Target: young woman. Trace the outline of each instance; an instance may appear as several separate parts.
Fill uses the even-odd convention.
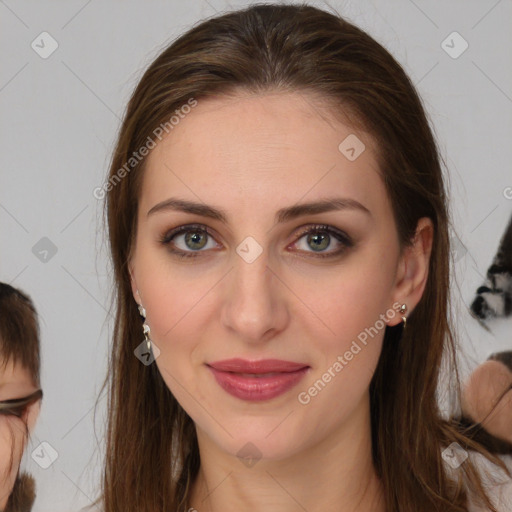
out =
[[[30,298],[19,290],[5,283],[0,283],[0,512],[26,512],[30,510],[35,499],[35,483],[33,478],[25,473],[20,473],[20,463],[29,434],[33,429],[38,416],[42,394],[40,387],[40,362],[39,331],[36,311]]]
[[[107,219],[115,281],[117,310],[108,383],[110,387],[105,467],[101,503],[105,512],[205,511],[322,511],[399,512],[466,511],[478,500],[493,510],[471,455],[477,451],[505,470],[506,466],[441,413],[436,396],[442,361],[453,364],[454,340],[449,317],[449,216],[438,150],[418,94],[398,62],[370,36],[338,16],[307,5],[258,5],[204,21],[186,33],[161,53],[145,72],[128,105],[106,183],[98,192],[106,195]]]

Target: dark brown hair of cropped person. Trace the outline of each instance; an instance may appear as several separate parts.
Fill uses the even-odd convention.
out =
[[[141,339],[141,318],[133,297],[129,264],[135,241],[139,198],[146,159],[142,158],[126,171],[126,163],[182,105],[215,97],[229,97],[239,91],[258,94],[272,91],[310,93],[330,104],[332,114],[358,130],[370,134],[378,149],[379,169],[394,215],[401,251],[410,246],[419,218],[429,217],[435,230],[425,292],[408,319],[403,333],[400,324],[386,327],[381,355],[370,385],[372,459],[383,486],[386,511],[394,512],[468,511],[468,495],[474,493],[495,511],[483,487],[478,467],[469,458],[451,479],[442,457],[442,450],[455,441],[467,450],[481,453],[504,470],[506,466],[440,412],[437,396],[442,364],[446,356],[455,388],[461,393],[455,362],[455,339],[448,306],[450,275],[449,211],[439,152],[422,103],[408,76],[389,52],[369,35],[340,16],[308,5],[256,5],[209,19],[193,27],[164,50],[148,68],[129,101],[112,159],[106,192],[106,212],[115,283],[116,314],[110,368],[104,386],[109,385],[108,419],[105,465],[101,501],[105,512],[153,512],[157,510],[184,511],[201,464],[194,423],[169,390],[155,364],[144,366],[133,354]]]
[[[512,444],[496,437],[488,432],[484,427],[481,422],[476,422],[464,414],[460,416],[458,421],[460,425],[472,439],[476,441],[493,453],[503,455],[512,455]]]
[[[2,341],[0,348],[1,360],[0,365],[5,365],[7,361],[20,362],[23,367],[27,369],[32,377],[35,386],[40,387],[40,357],[39,328],[36,310],[31,299],[22,291],[4,283],[0,283],[0,337]]]
[[[512,371],[512,351],[502,351],[504,352],[499,352],[491,354],[488,359],[488,360],[500,362],[506,366],[509,370],[511,373]]]
[[[36,310],[31,299],[23,292],[5,283],[0,283],[0,383],[2,390],[2,406],[0,413],[0,430],[2,434],[2,443],[7,442],[8,446],[0,447],[1,454],[10,453],[9,461],[3,460],[0,465],[3,473],[0,488],[0,504],[5,503],[4,512],[30,511],[35,498],[35,482],[32,476],[26,473],[20,473],[19,464],[28,438],[37,418],[42,394],[40,387],[40,355],[39,328]]]

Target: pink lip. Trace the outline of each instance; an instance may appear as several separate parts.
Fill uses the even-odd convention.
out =
[[[302,379],[309,369],[308,365],[288,361],[274,360],[249,361],[241,359],[229,359],[231,360],[218,361],[207,365],[212,372],[217,382],[225,391],[238,398],[251,401],[261,401],[271,399],[284,393],[293,387]],[[256,376],[262,374],[270,374],[263,376]]]
[[[208,364],[208,366],[220,371],[242,373],[251,373],[255,374],[277,372],[292,372],[307,367],[308,365],[288,361],[273,359],[254,361],[250,361],[239,358],[235,358],[233,359],[218,361]]]

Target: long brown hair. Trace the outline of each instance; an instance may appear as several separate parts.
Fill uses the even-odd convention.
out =
[[[277,90],[311,93],[332,103],[334,115],[343,113],[370,133],[378,145],[379,167],[391,202],[402,248],[411,242],[419,218],[429,216],[435,226],[428,281],[422,299],[407,320],[407,328],[402,334],[402,326],[386,327],[382,353],[370,388],[373,460],[384,487],[387,510],[397,512],[467,511],[467,487],[483,498],[491,510],[495,510],[484,493],[478,472],[469,458],[459,469],[457,482],[447,474],[441,451],[453,442],[482,453],[505,469],[504,464],[471,439],[471,435],[441,414],[436,393],[444,356],[455,366],[455,340],[450,325],[448,302],[450,266],[449,213],[439,153],[425,111],[412,83],[396,60],[374,39],[339,16],[308,5],[255,5],[201,22],[168,46],[147,69],[130,99],[113,156],[108,180],[100,192],[107,192],[106,211],[114,275],[116,312],[110,368],[104,386],[109,386],[106,456],[101,501],[106,512],[182,511],[199,468],[198,446],[193,422],[167,388],[155,365],[144,366],[134,355],[134,349],[141,341],[141,320],[131,290],[128,263],[135,240],[138,202],[145,158],[134,157],[160,134],[162,125],[171,131],[170,117],[189,103],[243,89],[255,93]]]
[[[0,369],[6,366],[9,361],[16,363],[27,369],[33,380],[34,386],[40,387],[40,349],[38,316],[31,298],[22,291],[6,283],[0,283]]]

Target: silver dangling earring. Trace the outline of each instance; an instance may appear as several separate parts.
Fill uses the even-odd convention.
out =
[[[407,317],[403,314],[407,311],[407,307],[406,304],[402,304],[399,310],[399,312],[402,316],[403,325],[403,329],[405,329],[406,325]]]
[[[147,350],[150,351],[151,349],[150,328],[148,324],[146,322],[146,312],[145,308],[141,305],[139,303],[138,307],[140,315],[142,316],[144,320],[143,325],[143,331],[147,347]]]

